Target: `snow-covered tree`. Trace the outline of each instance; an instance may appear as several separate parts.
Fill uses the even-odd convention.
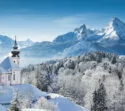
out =
[[[93,105],[91,110],[94,111],[106,111],[107,110],[106,101],[106,91],[104,86],[103,83],[101,83],[98,90],[97,91],[95,90],[93,94]]]
[[[53,81],[53,76],[51,66],[47,65],[49,66],[45,65],[43,66],[42,66],[37,69],[39,73],[38,76],[38,80],[37,84],[38,88],[39,88],[43,91],[48,91],[48,87],[51,87],[51,85]],[[41,67],[41,71],[40,69]],[[43,67],[44,67],[44,68],[43,69]]]
[[[18,91],[14,93],[14,96],[12,102],[11,100],[11,105],[9,109],[9,111],[21,111],[21,103],[19,95],[19,92]]]
[[[47,101],[47,99],[43,97],[41,97],[35,105],[35,108],[40,109],[45,109],[51,111],[58,111],[58,109],[57,105],[54,104],[54,103]]]
[[[47,91],[61,94],[69,98],[73,101],[84,106],[89,109],[90,109],[93,102],[93,97],[95,93],[98,93],[98,89],[97,86],[101,87],[98,81],[101,80],[102,84],[105,86],[104,88],[106,92],[106,100],[107,98],[106,104],[108,108],[113,108],[115,105],[115,108],[120,106],[120,104],[125,105],[125,97],[124,99],[125,93],[125,64],[125,57],[120,57],[116,55],[111,53],[97,52],[92,52],[87,54],[75,57],[66,58],[52,62],[48,62],[39,64],[33,66],[31,65],[26,68],[23,69],[22,74],[22,78],[25,84],[26,83],[30,83],[37,86],[40,90]],[[94,93],[95,89],[97,89],[96,92],[95,91]],[[122,97],[120,96],[122,93]]]

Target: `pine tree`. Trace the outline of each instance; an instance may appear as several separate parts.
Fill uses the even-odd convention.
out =
[[[97,102],[97,95],[98,97],[96,89],[93,94],[93,104],[92,111],[96,111],[98,103]]]
[[[106,104],[106,91],[104,86],[103,83],[101,83],[98,90],[97,91],[95,90],[93,94],[93,102],[92,111],[105,111],[107,109]]]
[[[20,111],[20,102],[18,98],[18,94],[17,91],[14,95],[14,97],[12,101],[11,100],[11,105],[9,109],[9,111]]]
[[[117,59],[115,55],[114,55],[111,60],[111,63],[114,64],[117,62]]]
[[[37,75],[38,73],[38,78],[37,87],[43,91],[47,91],[46,92],[48,91],[48,87],[51,87],[52,82],[53,84],[52,75],[52,70],[50,66],[45,65],[44,68],[45,69],[40,69],[40,67],[38,67],[37,72],[38,70]]]

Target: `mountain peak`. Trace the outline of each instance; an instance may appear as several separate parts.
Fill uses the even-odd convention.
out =
[[[112,17],[111,21],[115,22],[120,21],[122,21],[120,19],[116,17]]]
[[[86,27],[85,23],[84,25],[83,23],[80,27],[81,29],[85,29]]]
[[[28,42],[34,42],[32,40],[28,38],[28,39],[25,40]]]
[[[85,24],[81,25],[78,29],[77,27],[74,31],[77,35],[78,40],[80,40],[87,37],[87,29]]]
[[[86,30],[87,29],[85,24],[82,24],[81,26],[75,29],[75,31]]]
[[[116,27],[120,27],[124,25],[125,25],[124,22],[122,22],[119,18],[115,17],[113,17],[109,23],[110,28],[111,26],[115,28]]]
[[[115,17],[113,18],[112,18],[107,27],[106,26],[104,30],[105,36],[104,35],[103,39],[114,40],[121,40],[119,39],[125,40],[125,23],[120,20],[119,18]]]

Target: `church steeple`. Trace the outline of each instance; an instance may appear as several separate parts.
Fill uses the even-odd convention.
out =
[[[18,49],[17,41],[16,40],[16,35],[15,38],[13,49]]]
[[[12,53],[12,57],[19,57],[19,55],[20,51],[19,51],[16,39],[16,35],[15,38],[15,39],[13,48],[11,52]]]

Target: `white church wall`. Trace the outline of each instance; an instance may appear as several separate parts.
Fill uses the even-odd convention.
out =
[[[19,59],[20,61],[19,57],[12,57],[13,62],[18,65],[19,65]]]
[[[11,82],[11,74],[1,74],[0,77],[0,84],[10,84]]]
[[[11,80],[12,80],[11,84],[21,84],[21,75],[20,70],[14,70],[13,72],[12,70],[12,75]]]

